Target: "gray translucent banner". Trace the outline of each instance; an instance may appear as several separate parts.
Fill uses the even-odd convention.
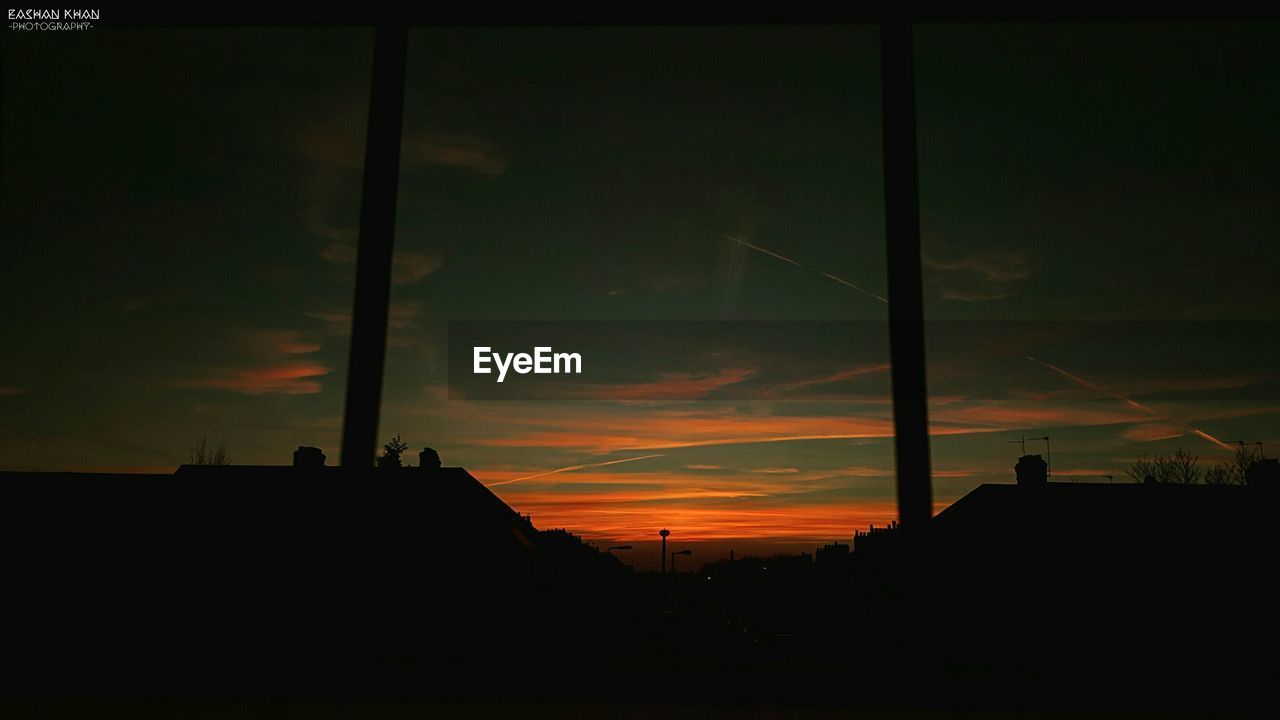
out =
[[[808,321],[732,322],[725,321],[613,322],[449,322],[448,369],[450,399],[652,402],[708,400],[803,400],[888,398],[889,386],[888,326],[882,322]],[[1280,343],[1279,323],[941,322],[926,325],[926,348],[930,397],[1002,395],[1014,388],[1050,393],[1063,388],[1128,386],[1143,378],[1148,386],[1157,378],[1167,394],[1212,385],[1222,396],[1247,386],[1250,401],[1276,395],[1274,350]]]

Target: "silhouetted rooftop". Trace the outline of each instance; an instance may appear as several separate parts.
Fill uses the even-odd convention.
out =
[[[1109,520],[1131,524],[1150,522],[1186,522],[1202,529],[1208,524],[1233,523],[1241,519],[1241,513],[1256,494],[1257,489],[1239,485],[1100,483],[1049,482],[1041,485],[982,484],[935,516],[934,526],[944,531],[963,525],[982,524],[1005,525],[1012,521],[1033,519],[1039,523],[1061,521],[1080,524],[1084,530],[1092,523]]]

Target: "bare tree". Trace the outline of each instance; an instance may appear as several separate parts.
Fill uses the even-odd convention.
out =
[[[1156,470],[1156,463],[1144,455],[1143,457],[1131,462],[1128,468],[1125,469],[1125,474],[1136,482],[1141,483],[1146,482],[1148,478],[1155,481],[1157,477]]]
[[[1199,481],[1201,475],[1197,457],[1180,448],[1171,453],[1146,456],[1132,462],[1125,472],[1137,482],[1146,482],[1148,478],[1157,483],[1170,484],[1193,484]]]
[[[1255,462],[1261,458],[1261,454],[1251,448],[1238,448],[1232,459],[1202,468],[1198,466],[1198,457],[1187,452],[1180,448],[1170,454],[1146,456],[1132,462],[1124,473],[1137,482],[1144,482],[1149,478],[1158,483],[1181,484],[1192,484],[1200,482],[1213,485],[1246,484],[1246,470]]]
[[[216,448],[208,448],[207,437],[202,437],[200,443],[189,450],[189,464],[207,466],[226,466],[230,464],[230,460],[226,440],[222,440]]]
[[[1256,462],[1261,459],[1261,452],[1252,448],[1238,447],[1230,461],[1223,462],[1206,469],[1205,478],[1205,483],[1218,485],[1231,484],[1243,485],[1247,483],[1246,477],[1248,468]]]
[[[1200,469],[1198,465],[1198,457],[1179,448],[1170,455],[1165,456],[1166,475],[1169,482],[1180,484],[1196,484],[1200,478]]]
[[[408,445],[403,442],[398,434],[384,445],[384,453],[376,458],[376,464],[378,468],[391,467],[402,467],[401,454],[408,449]]]
[[[1219,463],[1205,469],[1204,478],[1205,483],[1209,485],[1223,485],[1234,484],[1231,477],[1230,466],[1228,463]]]

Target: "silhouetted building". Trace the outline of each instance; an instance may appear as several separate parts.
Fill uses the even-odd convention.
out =
[[[326,455],[317,447],[299,446],[293,453],[293,467],[301,469],[313,469],[325,467]]]
[[[878,548],[893,543],[898,534],[899,526],[897,520],[890,522],[887,526],[877,527],[873,524],[866,531],[855,531],[853,549],[854,553],[876,552]]]
[[[462,468],[435,468],[428,483],[417,468],[346,469],[324,466],[324,452],[305,445],[293,453],[293,466],[183,465],[172,475],[45,473],[0,473],[3,506],[22,509],[0,527],[0,553],[12,581],[24,588],[11,611],[27,619],[32,634],[7,638],[36,662],[46,653],[73,653],[82,661],[106,662],[122,646],[153,657],[205,658],[222,663],[272,662],[285,657],[300,663],[346,655],[373,658],[472,655],[507,641],[511,624],[535,623],[536,529]]]
[[[851,567],[851,544],[834,542],[817,548],[814,554],[814,569],[820,574],[826,576],[833,576],[846,574]]]
[[[929,526],[926,575],[955,621],[939,627],[936,639],[947,663],[1027,678],[1085,673],[1098,678],[1144,678],[1157,682],[1233,682],[1251,676],[1250,647],[1271,647],[1276,637],[1273,608],[1278,596],[1266,570],[1275,560],[1273,509],[1257,485],[1115,484],[1057,483],[1045,480],[1045,463],[1037,456],[1023,456],[1016,467],[1018,484],[983,484],[938,514]],[[1261,479],[1269,470],[1254,469],[1250,479]]]
[[[419,454],[419,464],[422,469],[429,471],[434,471],[440,469],[441,465],[441,460],[437,451],[432,448],[426,447]]]
[[[838,542],[834,542],[820,547],[815,551],[815,563],[820,564],[827,562],[841,562],[850,554],[850,545]]]
[[[1273,490],[1280,489],[1280,460],[1272,458],[1258,460],[1251,464],[1246,472],[1246,483],[1251,487]]]
[[[1048,469],[1046,461],[1040,455],[1023,455],[1015,466],[1017,481],[1018,485],[1044,485],[1048,480],[1047,473]]]

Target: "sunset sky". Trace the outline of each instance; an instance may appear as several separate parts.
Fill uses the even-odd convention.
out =
[[[462,465],[540,528],[564,527],[599,542],[651,539],[661,526],[704,547],[703,561],[731,548],[804,551],[895,517],[887,342],[878,33],[871,27],[422,29],[411,32],[387,372],[380,435],[438,449],[446,465]],[[1218,441],[1263,441],[1270,456],[1280,452],[1280,305],[1276,291],[1280,229],[1280,35],[1276,24],[923,25],[916,38],[921,198],[935,497],[941,508],[982,482],[1011,482],[1018,437],[1051,436],[1054,476],[1119,482],[1130,459],[1183,446],[1209,464],[1230,456]],[[202,437],[227,443],[234,463],[285,464],[296,445],[319,445],[338,463],[373,31],[229,28],[8,34],[4,43],[0,239],[0,469],[172,471]],[[445,361],[448,322],[469,320],[620,321],[845,321],[858,332],[813,349],[770,337],[748,349],[709,342],[696,359],[659,331],[610,367],[626,380],[573,397],[517,402],[450,398]]]

